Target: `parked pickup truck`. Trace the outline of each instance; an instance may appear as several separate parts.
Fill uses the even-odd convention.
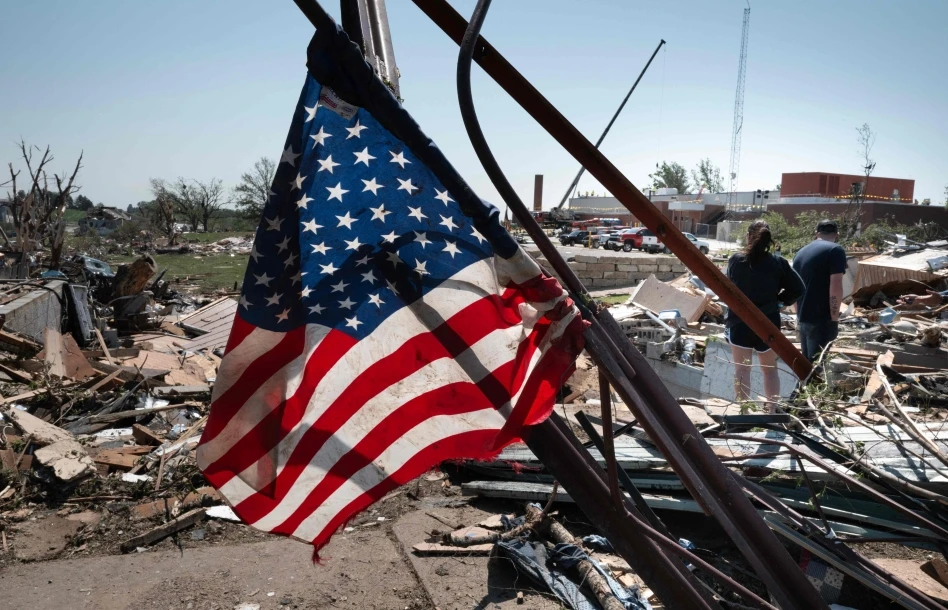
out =
[[[607,243],[607,247],[617,250],[621,249],[626,252],[630,252],[635,249],[641,251],[647,251],[651,253],[663,251],[665,247],[651,231],[643,227],[638,227],[622,231],[618,236],[616,241],[611,243]]]
[[[566,246],[570,246],[578,244],[585,246],[588,240],[589,235],[589,231],[581,230],[575,230],[561,235],[559,239],[562,245]]]
[[[710,250],[708,242],[696,238],[693,234],[689,233],[683,233],[685,237],[695,245],[699,249],[702,254],[708,254]]]

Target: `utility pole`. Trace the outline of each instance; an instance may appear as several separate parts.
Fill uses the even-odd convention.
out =
[[[400,75],[396,64],[386,8],[384,0],[340,0],[342,26],[352,41],[360,46],[366,60],[384,83],[389,87],[397,98],[401,100],[399,82]]]

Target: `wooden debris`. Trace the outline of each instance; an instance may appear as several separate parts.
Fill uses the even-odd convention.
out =
[[[132,434],[137,444],[148,446],[156,446],[160,445],[165,441],[146,426],[139,424],[134,424],[132,427]]]
[[[174,519],[163,525],[153,529],[143,534],[130,539],[123,543],[120,548],[123,553],[127,553],[135,550],[136,548],[150,545],[204,520],[205,516],[205,509],[201,508],[196,508]]]
[[[54,375],[60,377],[66,377],[66,369],[63,360],[63,351],[62,336],[58,330],[51,328],[45,328],[44,339],[45,346],[44,350],[45,360],[50,375]]]
[[[423,556],[442,556],[461,555],[465,556],[474,555],[489,555],[494,545],[490,543],[462,547],[437,543],[424,542],[413,545],[412,549],[415,554]]]

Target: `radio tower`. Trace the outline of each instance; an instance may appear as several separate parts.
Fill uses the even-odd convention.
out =
[[[733,195],[736,190],[738,183],[743,115],[743,113],[747,51],[749,26],[750,6],[748,1],[748,6],[743,13],[743,21],[742,36],[734,111],[732,138],[730,157],[730,177],[728,190],[727,211],[731,211]]]

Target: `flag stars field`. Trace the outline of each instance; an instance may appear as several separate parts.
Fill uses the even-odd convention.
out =
[[[250,258],[251,288],[269,290],[258,297],[247,293],[245,310],[254,311],[250,304],[256,302],[282,307],[278,315],[260,319],[258,323],[284,329],[303,322],[322,323],[351,332],[366,333],[403,305],[402,297],[416,298],[474,261],[491,255],[486,241],[456,206],[454,198],[403,145],[361,109],[348,119],[320,101],[318,85],[304,95],[299,114],[281,154],[271,199],[265,209],[263,223]],[[325,302],[326,295],[336,291],[341,277],[346,288],[345,300]],[[373,286],[385,285],[397,299],[382,299]],[[300,279],[307,268],[314,274],[305,284]],[[339,317],[338,310],[352,311],[355,317]],[[272,301],[274,293],[281,295],[280,301]],[[351,158],[351,166],[341,160]]]

